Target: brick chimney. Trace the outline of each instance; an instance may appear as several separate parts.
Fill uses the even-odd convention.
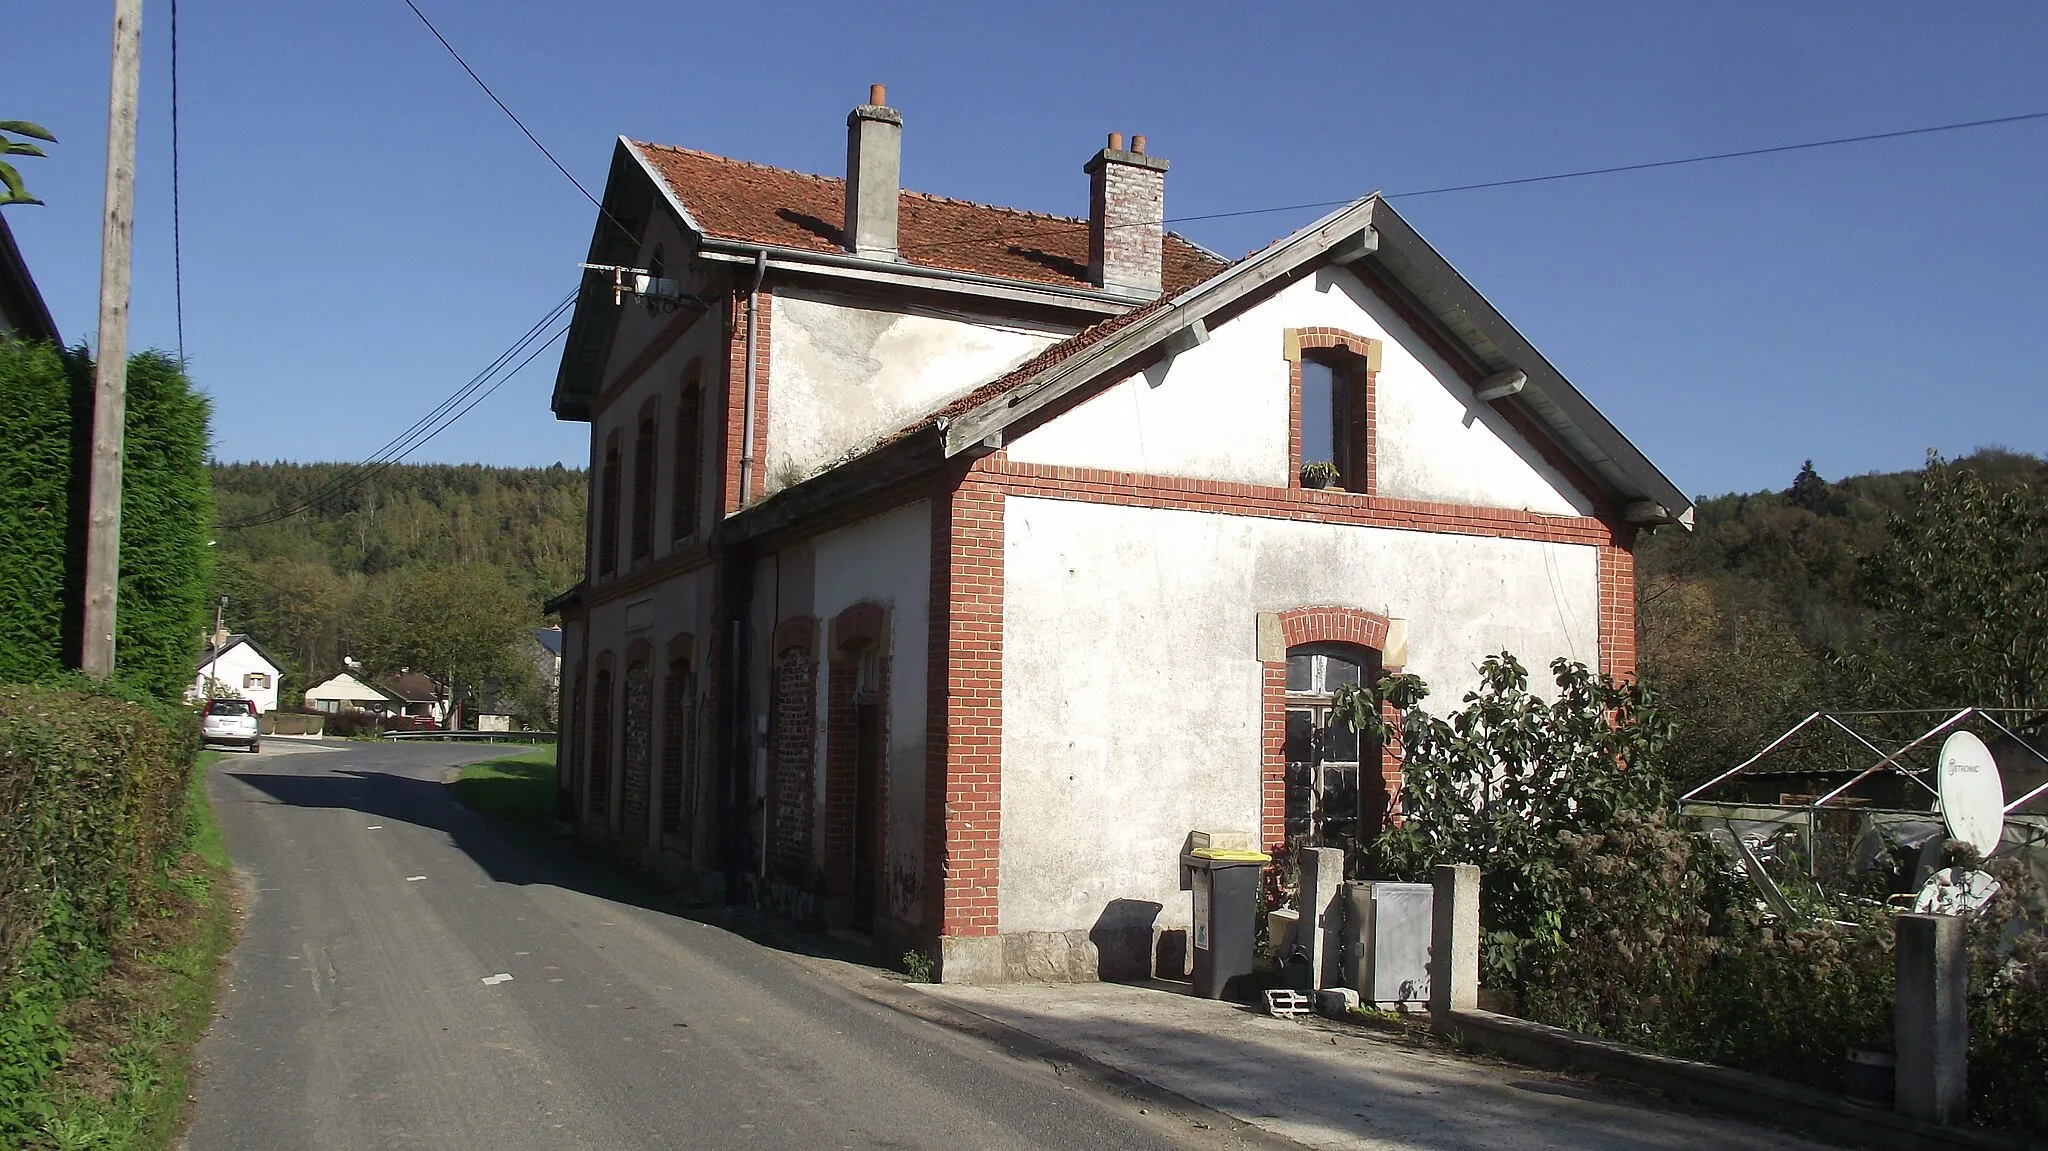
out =
[[[1089,278],[1096,286],[1128,294],[1156,297],[1162,289],[1164,175],[1168,167],[1167,161],[1146,154],[1146,137],[1133,136],[1130,149],[1125,151],[1122,133],[1108,133],[1107,145],[1083,167],[1090,176],[1090,251]]]
[[[897,259],[902,117],[898,111],[885,105],[886,87],[875,83],[870,90],[868,103],[855,108],[848,114],[847,161],[845,185],[844,244],[850,253],[882,259]]]

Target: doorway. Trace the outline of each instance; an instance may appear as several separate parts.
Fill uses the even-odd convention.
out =
[[[879,853],[880,841],[884,727],[880,702],[878,653],[872,645],[862,652],[855,687],[853,874],[853,922],[856,929],[869,932],[873,929],[880,862]]]

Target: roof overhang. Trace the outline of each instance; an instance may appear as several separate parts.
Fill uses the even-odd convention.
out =
[[[1183,333],[1244,305],[1248,300],[1314,266],[1339,263],[1400,298],[1465,357],[1480,379],[1504,381],[1489,403],[1514,405],[1529,413],[1546,436],[1593,479],[1631,522],[1691,524],[1692,503],[1481,295],[1376,193],[1354,202],[1179,295],[1168,304],[952,421],[943,433],[946,456],[999,443],[1006,428],[1156,350],[1189,340]],[[1504,386],[1517,373],[1521,382]]]
[[[61,344],[61,336],[4,218],[0,216],[0,310],[17,325],[19,333],[29,339]]]

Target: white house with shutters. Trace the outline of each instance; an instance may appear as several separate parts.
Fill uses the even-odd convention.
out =
[[[245,634],[225,634],[202,651],[195,666],[194,681],[187,693],[188,700],[195,701],[217,696],[232,696],[253,701],[259,713],[276,710],[282,670]]]

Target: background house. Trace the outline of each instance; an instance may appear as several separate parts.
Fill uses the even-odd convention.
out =
[[[281,671],[278,665],[260,650],[247,635],[221,633],[201,654],[195,666],[194,681],[187,694],[188,700],[197,701],[219,695],[235,696],[253,701],[259,713],[275,710],[280,686]]]
[[[1509,649],[1534,668],[1562,655],[1619,676],[1634,670],[1632,545],[1643,526],[1688,520],[1686,498],[1386,203],[1368,196],[1234,265],[1161,229],[1167,163],[1117,134],[1087,161],[1090,217],[1061,219],[898,189],[902,116],[877,91],[847,117],[849,170],[843,181],[621,139],[588,259],[676,280],[676,295],[616,306],[609,284],[586,283],[555,385],[556,415],[591,422],[592,505],[586,580],[549,604],[563,619],[561,809],[581,830],[706,893],[744,891],[785,910],[936,954],[945,980],[1146,976],[1192,914],[1177,859],[1190,830],[1241,831],[1276,852],[1368,839],[1396,815],[1400,760],[1330,723],[1336,691],[1399,667],[1455,700],[1486,655]]]
[[[358,710],[374,714],[388,713],[400,703],[383,690],[343,672],[303,692],[304,705],[311,710],[331,714],[353,710]]]
[[[20,339],[45,341],[61,344],[61,336],[5,220],[4,214],[0,214],[0,332]]]

